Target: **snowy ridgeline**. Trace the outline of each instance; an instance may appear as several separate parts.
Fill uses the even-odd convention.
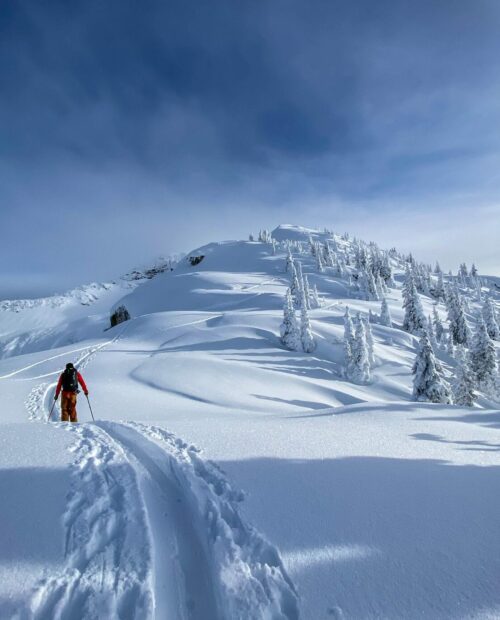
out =
[[[286,252],[285,271],[290,275],[290,285],[285,295],[282,324],[280,329],[281,341],[286,348],[312,353],[316,346],[311,328],[309,310],[323,306],[316,283],[312,289],[303,268],[303,256],[312,256],[317,274],[338,278],[348,283],[348,295],[369,301],[381,301],[380,314],[374,314],[371,309],[364,316],[358,311],[353,322],[347,305],[344,318],[344,358],[343,377],[356,383],[367,384],[372,381],[372,369],[375,363],[374,342],[371,324],[379,324],[389,328],[397,327],[419,338],[413,370],[413,396],[415,400],[472,406],[480,396],[495,400],[500,398],[498,355],[495,344],[500,338],[497,284],[479,276],[474,264],[469,271],[465,263],[460,265],[457,275],[444,275],[438,263],[433,267],[417,262],[412,255],[403,255],[394,250],[382,251],[374,244],[352,239],[346,233],[339,238],[326,230],[321,241],[311,235],[307,242],[287,239],[279,243],[265,230],[258,235],[259,242],[271,244],[274,256],[277,251]],[[400,325],[393,323],[387,297],[390,291],[401,288],[404,319]],[[421,296],[432,302],[432,314],[426,316],[422,305]],[[448,362],[447,372],[438,357],[444,357]],[[446,312],[447,328],[441,317]],[[300,321],[296,315],[296,309],[300,310]],[[396,279],[402,280],[402,285],[397,284]]]
[[[180,258],[176,256],[166,258],[159,258],[151,266],[135,269],[113,282],[103,283],[93,283],[81,286],[62,294],[44,298],[0,301],[0,359],[75,343],[96,336],[109,326],[112,309],[116,302],[129,292],[161,274],[172,271]]]

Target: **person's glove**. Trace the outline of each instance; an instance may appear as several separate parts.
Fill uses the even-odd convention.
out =
[[[85,396],[88,397],[89,393],[87,390],[85,393],[84,391]]]
[[[56,395],[54,395],[54,400],[57,401],[58,396]]]

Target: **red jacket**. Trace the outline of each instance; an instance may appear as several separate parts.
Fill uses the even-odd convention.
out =
[[[77,379],[85,395],[89,394],[88,393],[88,390],[84,380],[80,373],[77,370]],[[55,396],[57,400],[62,388],[63,374],[63,373],[61,373],[57,386]],[[70,394],[73,392],[67,392],[63,391],[63,394]]]

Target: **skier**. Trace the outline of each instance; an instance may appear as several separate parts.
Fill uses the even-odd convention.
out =
[[[78,388],[78,383],[82,388],[85,396],[88,396],[88,390],[83,378],[72,363],[67,363],[65,369],[59,378],[54,398],[57,402],[57,400],[62,388],[61,405],[61,421],[66,421],[77,422],[77,413],[76,408]]]

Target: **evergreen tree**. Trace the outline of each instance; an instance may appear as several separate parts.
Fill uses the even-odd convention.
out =
[[[389,308],[385,296],[382,300],[381,309],[380,321],[382,325],[384,325],[388,327],[392,327],[392,320]]]
[[[292,271],[293,263],[294,262],[293,259],[290,247],[288,247],[288,250],[286,259],[285,272],[289,272]]]
[[[442,342],[444,332],[444,328],[441,320],[438,314],[435,305],[433,308],[433,324],[435,336],[438,343]]]
[[[311,290],[312,302],[314,306],[314,307],[318,308],[322,305],[322,301],[319,295],[316,284],[315,283]]]
[[[303,284],[302,283],[302,287],[304,294],[304,302],[305,300],[307,310],[311,309],[311,294],[308,280],[307,275],[305,275],[302,280]]]
[[[441,367],[435,356],[426,330],[422,329],[421,334],[413,369],[414,378],[413,383],[413,396],[414,400],[421,401],[427,400],[435,403],[451,403],[452,401],[449,387],[443,376]]]
[[[366,293],[368,299],[378,300],[379,298],[374,277],[371,269],[367,268],[362,273],[362,278]]]
[[[346,306],[346,310],[344,316],[344,373],[346,377],[350,376],[352,365],[352,352],[354,341],[354,329],[348,306]]]
[[[440,299],[444,298],[444,285],[443,274],[441,270],[437,275],[437,281],[434,286],[432,290],[432,294],[436,299]]]
[[[496,317],[495,307],[494,306],[491,298],[487,297],[485,302],[483,306],[483,315],[487,331],[489,336],[494,340],[500,340],[500,329]]]
[[[463,406],[472,407],[474,404],[476,396],[475,391],[475,385],[474,374],[471,367],[469,355],[466,350],[462,349],[461,354],[458,359],[458,363],[456,369],[455,379],[453,383],[453,392],[455,404]]]
[[[450,287],[447,296],[448,319],[450,324],[450,331],[454,345],[467,345],[470,338],[470,330],[466,319],[464,306],[458,289]]]
[[[296,307],[299,307],[301,298],[301,285],[300,285],[295,264],[296,263],[292,262],[291,267],[291,284],[290,289],[295,308]]]
[[[354,341],[351,350],[351,360],[350,379],[357,383],[368,383],[371,379],[371,373],[369,353],[364,323],[359,317],[356,323]]]
[[[292,350],[298,350],[300,343],[300,335],[298,323],[296,317],[292,296],[290,288],[288,288],[286,293],[283,311],[283,321],[280,327],[281,341],[286,348]]]
[[[386,252],[383,257],[382,264],[380,270],[380,274],[386,286],[393,288],[395,287],[395,280],[394,282],[392,267],[391,267],[389,254]]]
[[[433,323],[430,315],[429,314],[427,321],[427,330],[430,342],[434,351],[436,351],[438,343],[436,337],[433,326]]]
[[[302,292],[301,317],[300,335],[302,346],[303,351],[307,353],[311,353],[315,350],[316,346],[309,318],[305,296],[304,290]]]
[[[405,313],[403,324],[403,329],[411,333],[416,334],[420,332],[425,326],[425,318],[420,300],[413,277],[413,273],[409,265],[406,269],[405,278],[402,291],[403,295],[403,306]]]
[[[471,347],[471,367],[476,376],[477,381],[479,386],[488,391],[494,387],[498,377],[498,365],[496,357],[495,345],[489,335],[484,320],[479,311],[476,318],[476,328]]]
[[[322,258],[320,246],[318,246],[316,250],[316,263],[317,269],[319,273],[323,273],[324,271],[323,259]]]
[[[366,336],[367,347],[368,351],[368,355],[370,367],[374,365],[375,361],[374,348],[374,342],[373,335],[370,322],[365,320],[364,325]]]

